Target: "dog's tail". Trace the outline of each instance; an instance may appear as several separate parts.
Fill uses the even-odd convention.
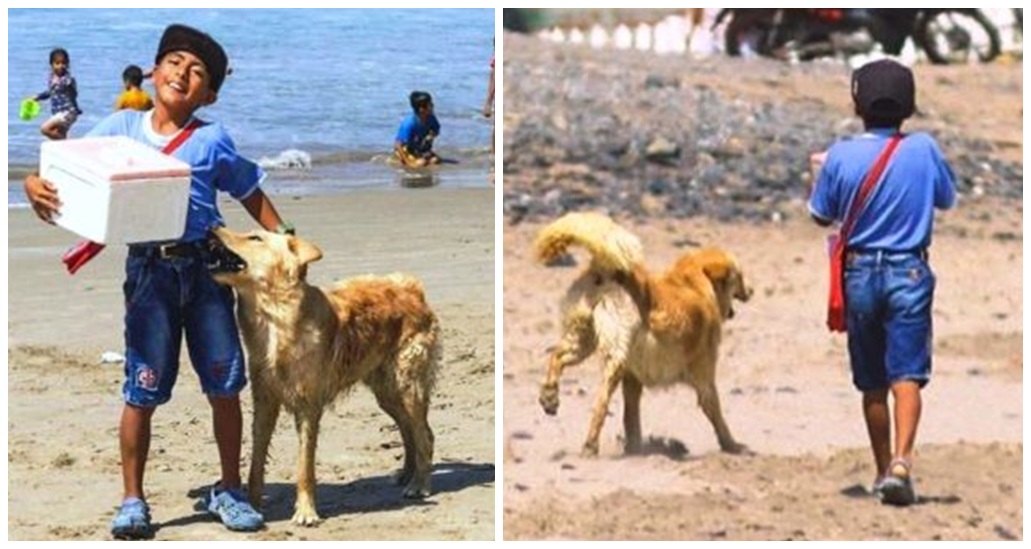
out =
[[[650,294],[648,290],[648,276],[644,263],[642,247],[637,237],[617,224],[609,217],[601,214],[588,212],[567,214],[542,229],[535,242],[535,253],[538,261],[547,264],[567,254],[571,247],[578,246],[587,250],[591,255],[591,263],[587,270],[602,276],[609,276],[626,290],[634,300],[641,312],[642,319],[646,322],[650,308]]]

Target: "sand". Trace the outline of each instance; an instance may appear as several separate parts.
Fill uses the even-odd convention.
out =
[[[622,456],[622,397],[616,391],[602,434],[600,456],[594,460],[578,457],[601,370],[598,357],[567,370],[560,387],[562,402],[557,417],[546,416],[537,403],[537,390],[559,331],[558,299],[581,267],[546,268],[533,264],[530,246],[540,224],[506,225],[504,240],[504,513],[504,539],[846,539],[1022,539],[1022,212],[1019,205],[970,201],[939,217],[931,257],[938,284],[935,301],[934,375],[926,391],[914,467],[920,502],[906,509],[884,507],[864,493],[875,476],[856,390],[851,387],[844,336],[830,334],[823,326],[827,271],[822,242],[827,231],[803,220],[758,226],[695,220],[650,220],[644,224],[624,221],[643,240],[648,265],[659,270],[692,246],[718,244],[737,254],[756,295],[726,325],[716,379],[727,421],[736,438],[749,446],[755,455],[733,456],[720,453],[716,439],[688,387],[645,391],[642,409],[643,436],[652,440],[644,456]]]
[[[367,390],[360,388],[341,400],[324,418],[317,456],[318,504],[324,522],[316,528],[296,527],[289,521],[293,505],[297,440],[290,417],[281,417],[273,443],[267,478],[266,530],[252,534],[231,533],[194,506],[203,490],[219,477],[208,406],[185,356],[173,399],[156,413],[146,483],[159,540],[337,540],[384,539],[489,540],[494,538],[495,420],[494,371],[494,201],[491,189],[439,189],[362,191],[330,196],[274,197],[283,216],[294,221],[300,235],[321,245],[326,257],[310,269],[311,282],[322,285],[352,275],[406,271],[424,280],[429,300],[441,319],[445,354],[429,418],[436,435],[432,497],[423,502],[404,501],[391,479],[403,454],[399,434]],[[109,522],[122,495],[117,436],[122,365],[100,363],[104,351],[123,352],[121,288],[125,247],[112,247],[74,276],[68,276],[58,258],[77,238],[69,232],[40,223],[26,210],[9,210],[8,525],[10,540],[109,540]],[[254,227],[235,201],[222,205],[229,227]],[[244,475],[249,460],[250,394],[244,392]]]

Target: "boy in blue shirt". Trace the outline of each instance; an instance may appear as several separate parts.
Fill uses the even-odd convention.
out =
[[[413,114],[408,116],[402,123],[395,139],[395,154],[403,165],[410,167],[421,167],[440,163],[440,159],[432,150],[433,140],[440,134],[440,125],[434,114],[434,107],[431,96],[428,92],[415,91],[410,94],[410,104],[413,110]]]
[[[147,538],[154,534],[143,488],[143,478],[150,442],[151,419],[156,407],[168,401],[178,372],[180,342],[184,332],[191,360],[210,403],[221,466],[221,478],[207,494],[207,509],[232,530],[252,531],[263,527],[263,517],[250,505],[241,490],[240,465],[242,422],[239,394],[246,383],[244,360],[234,315],[234,296],[229,288],[214,283],[202,254],[209,229],[224,223],[217,206],[217,190],[225,191],[240,201],[251,216],[266,230],[284,230],[284,224],[259,184],[266,176],[259,166],[239,155],[222,125],[194,118],[195,111],[214,102],[227,73],[228,61],[223,48],[209,35],[182,25],[170,25],[161,38],[153,70],[155,109],[144,112],[123,109],[102,121],[88,134],[92,136],[125,135],[161,150],[180,133],[193,131],[171,154],[191,166],[190,204],[184,235],[177,241],[130,245],[126,268],[125,296],[126,378],[123,387],[124,406],[119,430],[124,490],[123,503],[112,523],[112,536],[121,539]],[[49,223],[61,204],[52,185],[36,176],[26,178],[25,191],[38,216]]]
[[[849,355],[854,385],[863,393],[863,410],[877,470],[873,491],[885,504],[908,505],[916,501],[911,472],[912,454],[922,406],[920,390],[929,382],[931,370],[932,310],[935,277],[927,261],[933,225],[933,209],[950,209],[955,203],[954,177],[935,140],[926,133],[912,133],[901,139],[881,178],[858,215],[846,246],[845,287]],[[828,151],[809,202],[810,214],[823,227],[844,219],[866,175],[888,141],[915,110],[915,84],[911,70],[887,58],[864,65],[853,73],[852,94],[856,114],[864,120],[865,134],[834,144]],[[894,452],[891,440],[892,425],[887,402],[889,391],[894,399]]]

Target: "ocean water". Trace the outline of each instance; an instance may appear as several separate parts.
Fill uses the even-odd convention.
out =
[[[42,137],[37,129],[49,111],[48,101],[40,117],[28,123],[16,117],[21,99],[44,91],[49,73],[48,54],[54,46],[68,49],[83,114],[72,128],[71,137],[81,136],[113,110],[113,103],[122,90],[121,73],[128,63],[151,68],[161,34],[166,25],[180,21],[212,34],[226,48],[232,70],[215,104],[199,111],[200,117],[225,123],[239,150],[273,172],[268,184],[272,192],[303,193],[334,192],[356,187],[451,186],[488,186],[490,122],[480,115],[486,92],[494,46],[495,9],[171,9],[149,10],[95,9],[9,9],[8,14],[8,135],[9,205],[25,204],[20,188],[25,173],[35,169]],[[387,161],[399,123],[411,111],[406,97],[414,89],[431,92],[442,128],[436,147],[443,157],[456,161],[428,175],[408,176]],[[149,80],[143,88],[154,95]]]

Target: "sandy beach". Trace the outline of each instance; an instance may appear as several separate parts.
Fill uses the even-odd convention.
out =
[[[538,388],[559,331],[558,300],[581,267],[549,268],[534,265],[530,251],[538,223],[507,227],[504,240],[504,539],[841,539],[1022,539],[1022,242],[998,235],[1021,233],[1021,212],[966,205],[999,213],[991,227],[984,227],[971,209],[942,216],[931,259],[936,275],[934,377],[924,394],[924,413],[918,437],[915,472],[920,504],[907,509],[886,508],[863,493],[875,477],[857,392],[851,387],[844,336],[829,334],[823,326],[825,260],[821,244],[825,230],[799,221],[771,228],[693,221],[625,222],[643,241],[649,266],[659,270],[694,245],[719,244],[737,253],[756,294],[725,327],[717,380],[726,420],[735,436],[756,454],[735,457],[720,453],[715,437],[689,387],[644,391],[642,423],[648,449],[642,457],[622,455],[622,396],[616,391],[602,435],[599,459],[579,457],[602,366],[597,357],[566,371],[560,388],[562,402],[557,417],[545,416],[537,402]]]
[[[365,388],[340,399],[323,421],[317,460],[319,510],[325,522],[313,529],[290,524],[293,504],[297,438],[290,418],[281,416],[270,456],[264,531],[247,535],[229,532],[195,506],[203,490],[218,478],[217,455],[211,430],[210,412],[185,355],[173,399],[156,413],[146,484],[157,530],[156,540],[347,540],[382,539],[487,540],[494,539],[494,255],[494,202],[492,189],[437,189],[362,191],[323,196],[274,196],[281,214],[294,222],[300,235],[320,245],[325,257],[310,268],[309,280],[317,285],[356,275],[404,271],[423,279],[429,300],[441,320],[445,353],[429,418],[436,435],[432,496],[424,502],[403,501],[391,478],[403,454],[399,434]],[[104,351],[124,352],[121,285],[126,247],[111,247],[73,277],[66,273],[59,257],[78,237],[40,222],[26,209],[9,210],[8,528],[10,540],[109,540],[109,522],[122,495],[117,432],[121,402],[122,364],[100,362]],[[247,228],[255,226],[234,201],[221,205],[230,227]],[[250,448],[250,394],[244,391],[244,472]]]

